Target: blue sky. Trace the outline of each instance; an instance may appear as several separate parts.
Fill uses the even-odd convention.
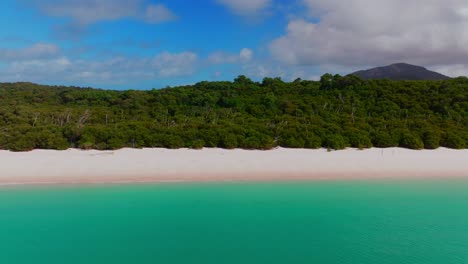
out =
[[[453,76],[466,75],[468,52],[468,36],[465,29],[468,24],[468,6],[466,1],[452,0],[448,7],[440,0],[415,0],[410,4],[402,0],[289,0],[164,0],[2,0],[0,4],[0,69],[0,82],[28,81],[47,84],[58,84],[118,89],[146,89],[194,83],[203,80],[231,80],[242,73],[258,81],[265,77],[281,77],[287,81],[297,78],[316,79],[325,72],[347,73],[357,69],[403,61],[422,65]]]

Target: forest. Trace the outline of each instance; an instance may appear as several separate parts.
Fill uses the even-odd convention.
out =
[[[271,149],[276,147],[297,148],[326,148],[330,150],[337,150],[346,148],[399,147],[414,149],[434,149],[440,147],[459,149],[468,148],[468,78],[463,77],[439,81],[412,81],[364,80],[352,75],[345,76],[324,74],[319,81],[298,80],[286,82],[279,78],[265,78],[260,83],[240,75],[232,82],[200,82],[192,85],[149,90],[134,90],[118,91],[87,88],[39,85],[30,83],[0,83],[0,149],[15,151],[28,151],[34,149],[55,149],[62,150],[70,148],[109,150],[124,148],[198,148],[208,147],[254,149]]]

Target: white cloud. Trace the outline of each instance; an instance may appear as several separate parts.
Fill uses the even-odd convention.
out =
[[[468,74],[468,65],[460,64],[455,64],[453,65],[437,65],[433,66],[430,70],[434,70],[435,71],[451,77],[467,76]]]
[[[321,69],[315,69],[310,67],[294,65],[291,66],[282,64],[274,63],[270,61],[252,61],[252,63],[247,64],[243,65],[242,70],[242,74],[256,78],[261,80],[266,77],[279,77],[286,81],[292,81],[298,78],[301,78],[307,80],[317,80],[319,75],[321,75],[316,73]]]
[[[240,51],[239,57],[242,62],[247,62],[251,60],[252,60],[253,56],[253,51],[251,49],[245,48]]]
[[[92,24],[101,21],[112,21],[124,18],[131,18],[143,21],[149,23],[160,23],[173,20],[177,17],[167,7],[161,4],[147,4],[142,0],[41,0],[43,1],[36,0],[35,3],[40,10],[47,15],[55,17],[64,17],[71,18],[74,23],[82,26]]]
[[[213,72],[211,77],[215,79],[219,78],[224,74],[220,71],[216,71],[214,72]]]
[[[157,4],[155,5],[149,5],[146,10],[146,16],[145,21],[149,23],[155,24],[173,20],[177,19],[177,16],[170,10],[165,6],[161,4]]]
[[[225,6],[231,10],[234,13],[241,16],[252,16],[264,10],[270,5],[272,0],[217,0],[217,2]]]
[[[182,76],[192,74],[196,63],[198,58],[197,54],[190,52],[184,52],[175,54],[167,52],[163,52],[150,59],[150,64],[152,69],[156,70],[157,77],[165,77]]]
[[[229,64],[246,63],[252,60],[254,55],[254,53],[251,49],[247,48],[243,48],[238,54],[234,54],[218,51],[219,52],[214,52],[209,55],[207,59],[208,63],[213,64]]]
[[[35,78],[43,76],[45,77],[50,76],[57,75],[57,77],[64,77],[63,74],[72,63],[65,57],[59,57],[61,58],[48,59],[38,60],[40,59],[23,61],[18,61],[12,62],[6,70],[5,75],[2,79],[6,78],[7,80],[20,81],[32,81],[27,78]]]
[[[443,65],[468,64],[468,12],[468,4],[467,0],[358,0],[303,0],[309,11],[309,17],[305,19],[296,18],[289,22],[285,35],[273,41],[270,45],[270,51],[275,58],[284,63],[294,65],[316,65],[329,64],[350,67],[372,65],[382,65],[395,62],[406,62],[424,65]]]
[[[198,59],[197,53],[189,52],[173,53],[163,52],[151,57],[143,57],[139,58],[131,57],[120,57],[104,60],[93,60],[71,59],[61,55],[40,58],[40,57],[14,60],[5,62],[2,70],[0,74],[0,81],[6,81],[10,82],[19,81],[44,82],[56,82],[86,83],[103,84],[126,83],[147,80],[152,80],[169,78],[174,77],[189,76],[195,72]]]
[[[38,43],[31,46],[25,48],[19,49],[12,49],[0,48],[0,61],[30,60],[41,59],[49,58],[58,56],[60,53],[60,48],[56,45],[44,43]]]
[[[210,64],[224,64],[226,63],[230,64],[234,64],[238,62],[239,60],[239,56],[236,54],[230,54],[225,52],[219,51],[211,53],[208,57],[206,61]]]

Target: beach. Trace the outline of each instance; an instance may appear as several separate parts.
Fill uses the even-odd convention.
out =
[[[397,148],[379,149],[375,148],[363,150],[351,149],[337,151],[278,148],[266,151],[254,150],[246,150],[204,149],[200,150],[180,149],[176,150],[164,149],[124,149],[113,151],[105,151],[68,149],[64,151],[46,150],[36,150],[28,152],[18,152],[0,151],[0,185],[72,184],[149,183],[165,182],[232,181],[270,181],[372,179],[403,178],[446,178],[468,177],[468,150],[454,150],[442,148],[435,150],[412,150]]]

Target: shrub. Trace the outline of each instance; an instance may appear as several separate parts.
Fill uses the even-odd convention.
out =
[[[389,134],[390,133],[380,131],[380,132],[375,133],[372,138],[372,144],[377,147],[381,148],[385,148],[394,147],[398,146],[398,140],[397,140]]]
[[[424,148],[424,144],[420,137],[417,135],[413,133],[409,132],[406,132],[402,133],[399,146],[402,147],[412,149],[422,149]]]
[[[440,134],[436,132],[431,131],[427,131],[423,134],[423,138],[424,148],[427,149],[436,149],[440,147]]]
[[[449,132],[445,137],[444,141],[443,142],[443,146],[448,148],[457,149],[462,149],[465,147],[465,143],[463,139],[457,134],[452,132]]]
[[[222,138],[221,147],[228,149],[233,149],[238,147],[238,142],[237,137],[233,134],[227,134]]]
[[[190,148],[195,149],[201,149],[205,146],[205,142],[201,139],[196,139],[194,140],[193,140],[190,146]]]
[[[327,148],[328,149],[338,150],[345,149],[347,146],[345,138],[343,136],[337,134],[333,135],[327,135],[323,143],[323,147]]]
[[[317,149],[322,147],[322,142],[321,138],[314,134],[310,134],[307,138],[305,142],[305,146],[306,148]]]

